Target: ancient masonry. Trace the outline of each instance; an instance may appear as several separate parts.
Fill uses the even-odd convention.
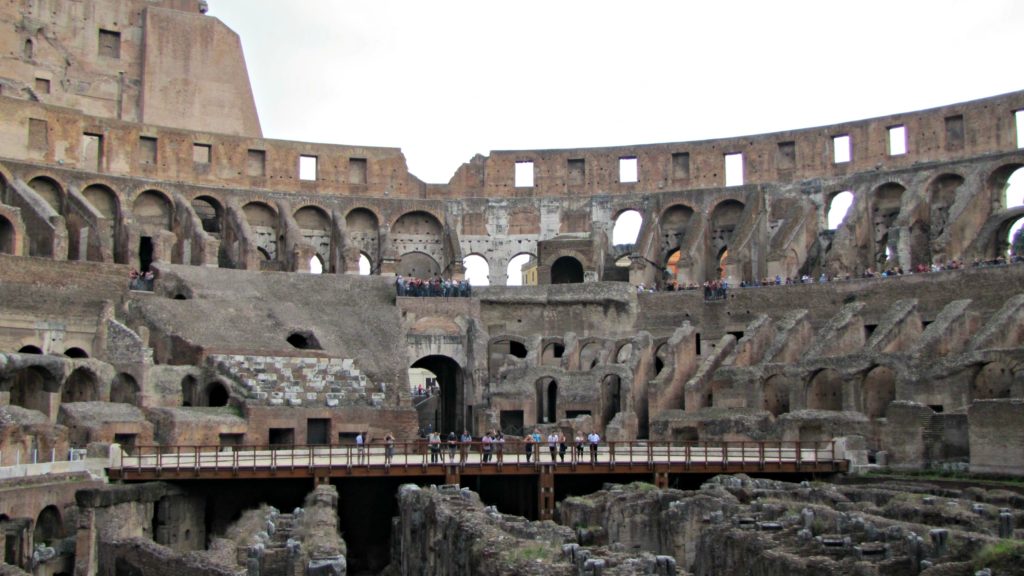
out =
[[[426,184],[408,172],[401,149],[263,139],[238,37],[194,0],[13,0],[0,6],[0,535],[4,574],[157,574],[172,562],[187,562],[195,574],[344,573],[346,545],[331,527],[346,501],[323,482],[300,512],[259,507],[259,499],[283,495],[300,505],[311,487],[266,483],[236,491],[162,484],[110,485],[105,471],[139,450],[232,452],[234,446],[350,446],[359,433],[411,442],[422,430],[467,431],[478,439],[489,431],[598,432],[605,441],[732,443],[747,441],[836,442],[853,469],[933,469],[1024,477],[1024,263],[1009,254],[1008,230],[1024,216],[1024,206],[1007,206],[1007,181],[1024,163],[1024,91],[925,110],[822,127],[707,141],[588,149],[497,151],[467,160],[446,184]],[[648,538],[639,557],[583,548],[628,541],[572,498],[559,503],[563,527],[522,527],[459,491],[402,488],[401,505],[465,507],[487,533],[542,534],[552,545],[507,560],[562,558],[548,573],[608,573],[737,574],[740,558],[774,546],[786,549],[761,573],[825,573],[797,563],[813,554],[841,566],[867,559],[899,568],[831,573],[917,574],[966,559],[991,538],[1020,536],[1020,503],[1005,495],[908,494],[723,481],[707,489],[716,501],[672,546]],[[440,572],[417,537],[455,528],[424,525],[401,509],[390,538],[374,553],[405,573],[468,573],[488,564],[487,546],[443,532],[467,564]],[[460,298],[397,296],[397,276],[462,280],[471,254],[488,262],[490,284]],[[614,224],[627,211],[643,218],[635,243],[612,245]],[[410,367],[434,374],[438,390],[421,396],[410,386]],[[508,262],[525,254],[530,286],[508,286]],[[842,224],[830,229],[827,216],[835,198],[847,194],[853,200]],[[734,542],[732,556],[708,553],[711,539]],[[726,181],[725,162],[742,165],[742,181]],[[726,282],[724,294],[693,287]],[[636,165],[636,177],[622,178],[621,164]]]

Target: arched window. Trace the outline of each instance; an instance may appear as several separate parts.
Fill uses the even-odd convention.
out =
[[[584,272],[582,264],[576,258],[569,256],[563,256],[554,261],[551,267],[551,284],[563,284],[582,283],[584,279]]]
[[[361,253],[359,259],[359,275],[371,275],[371,263],[369,259],[365,254]]]
[[[315,274],[322,274],[324,270],[324,265],[322,260],[319,254],[316,254],[310,258],[309,265],[310,273]]]
[[[613,228],[612,241],[613,245],[632,245],[636,243],[643,221],[642,215],[637,210],[628,210],[623,212],[617,217]]]
[[[489,286],[489,263],[485,258],[477,254],[471,254],[465,258],[463,262],[466,271],[465,276],[472,286]]]
[[[852,192],[848,191],[843,191],[832,196],[829,205],[827,216],[827,226],[829,230],[837,230],[844,220],[854,199]]]
[[[519,286],[524,284],[523,279],[523,269],[535,258],[530,254],[518,254],[511,259],[508,263],[506,271],[507,275],[506,286]]]

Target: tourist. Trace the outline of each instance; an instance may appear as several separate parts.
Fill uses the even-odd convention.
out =
[[[532,434],[527,434],[524,438],[524,450],[526,457],[527,463],[530,463],[533,455],[533,449],[535,441]]]
[[[454,431],[450,431],[447,440],[448,445],[449,449],[449,462],[454,462],[458,442],[456,435]]]
[[[482,438],[481,442],[482,462],[487,464],[490,460],[492,451],[492,447],[493,439],[492,434],[489,430]]]
[[[600,436],[596,431],[592,431],[587,437],[590,447],[590,455],[591,463],[597,463],[598,445],[600,441]]]
[[[559,444],[558,448],[559,456],[559,461],[564,463],[565,454],[567,450],[567,444],[565,435],[559,432],[558,438]]]
[[[385,465],[390,466],[393,458],[395,445],[395,441],[394,437],[390,431],[385,435]]]
[[[438,463],[440,456],[441,441],[440,434],[435,431],[429,432],[428,442],[430,451],[431,463]]]
[[[494,439],[494,445],[495,451],[497,458],[497,462],[500,464],[503,460],[503,452],[505,441],[505,439],[502,432],[499,430],[496,435]]]
[[[584,451],[584,440],[580,431],[576,431],[574,440],[576,457],[576,461],[582,460],[583,455]]]
[[[357,435],[355,440],[357,449],[357,464],[363,464],[365,453],[365,447],[366,439],[363,432],[359,432]]]
[[[556,431],[552,431],[547,438],[551,462],[555,462],[558,442],[558,435]]]
[[[465,428],[460,438],[460,463],[465,464],[472,441],[472,437]]]

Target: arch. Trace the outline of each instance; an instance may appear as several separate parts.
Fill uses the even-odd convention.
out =
[[[314,333],[308,330],[302,330],[290,333],[286,339],[289,344],[298,349],[305,350],[321,350],[322,347]]]
[[[997,256],[1002,255],[1024,257],[1024,213],[1015,217],[1007,219],[1000,227],[1000,231],[997,236]],[[1003,247],[1004,242],[1006,247]]]
[[[195,197],[190,203],[193,210],[200,220],[203,230],[207,233],[219,238],[222,231],[222,225],[223,209],[221,203],[215,198],[205,195]]]
[[[434,240],[439,241],[443,235],[443,227],[437,217],[426,211],[418,210],[420,211],[413,211],[402,214],[394,223],[391,230],[392,234],[405,235],[432,236]]]
[[[527,349],[524,343],[520,340],[508,337],[500,337],[491,340],[488,345],[488,371],[492,379],[496,379],[501,369],[510,363],[510,357],[522,359],[525,359],[527,355]]]
[[[629,361],[632,355],[633,351],[633,346],[631,342],[627,342],[618,347],[615,356],[615,362],[618,364],[624,364]]]
[[[1006,364],[996,361],[985,364],[978,372],[972,382],[971,400],[1010,398],[1013,382],[1013,373]]]
[[[16,253],[15,238],[15,228],[12,222],[2,215],[0,215],[0,253],[12,255]]]
[[[843,406],[842,388],[843,383],[838,373],[832,369],[827,368],[818,371],[808,383],[806,403],[808,409],[820,410],[841,411]]]
[[[709,245],[709,256],[706,260],[706,277],[710,279],[719,278],[725,275],[725,266],[729,243],[734,232],[739,223],[745,209],[745,204],[735,199],[727,199],[718,203],[712,211],[709,223],[710,238]]]
[[[836,192],[829,196],[826,206],[826,221],[828,230],[836,230],[842,225],[851,207],[854,200],[854,194],[849,190],[845,190]]]
[[[669,348],[666,341],[656,348],[654,356],[654,363],[655,375],[659,375],[665,367],[667,363],[669,352]]]
[[[928,189],[930,212],[929,216],[930,224],[930,235],[932,240],[938,238],[946,228],[949,212],[955,201],[958,188],[964,184],[965,179],[957,174],[942,174],[934,179]]]
[[[103,217],[111,220],[115,220],[119,217],[120,211],[120,203],[117,195],[108,186],[101,184],[91,184],[83,190],[83,195],[86,199]]]
[[[62,519],[61,514],[57,507],[53,505],[48,505],[41,510],[34,523],[33,536],[33,545],[42,545],[44,544],[52,546],[65,537],[65,532]]]
[[[325,265],[323,260],[320,254],[314,254],[309,261],[309,270],[311,274],[323,274],[325,269]]]
[[[357,234],[376,233],[379,228],[379,220],[374,212],[366,208],[358,207],[349,211],[346,216],[346,227],[350,234]]]
[[[64,384],[61,399],[62,403],[85,402],[100,401],[99,390],[99,384],[97,376],[89,368],[81,367],[76,369],[69,375]]]
[[[903,186],[897,183],[887,183],[876,188],[872,195],[870,218],[871,216],[873,251],[870,260],[870,265],[880,268],[887,268],[887,260],[897,253],[896,237],[890,238],[889,231],[893,228],[901,210],[903,195],[906,190]]]
[[[557,366],[561,365],[561,359],[564,353],[564,344],[560,341],[549,341],[542,347],[541,364],[543,366]]]
[[[9,403],[26,409],[39,411],[46,415],[50,414],[51,394],[59,391],[60,387],[59,383],[49,371],[39,366],[30,366],[17,371],[11,380],[10,389],[10,398]]]
[[[216,380],[208,383],[204,389],[203,400],[203,405],[210,407],[220,407],[227,406],[230,396],[228,388],[221,382]]]
[[[536,256],[531,253],[520,253],[510,258],[506,266],[506,285],[511,286],[518,286],[524,284],[523,277],[523,269],[536,264]]]
[[[34,345],[26,345],[18,350],[18,353],[24,354],[28,354],[41,355],[43,354],[42,350],[38,347]]]
[[[885,418],[889,404],[895,400],[895,374],[890,368],[883,366],[876,366],[866,374],[862,387],[864,413],[871,418]]]
[[[551,267],[551,284],[569,284],[582,283],[584,279],[584,272],[583,267],[579,260],[571,256],[563,256],[555,260]]]
[[[181,382],[182,406],[187,407],[193,406],[196,402],[196,396],[198,385],[196,378],[191,375],[186,375]]]
[[[133,218],[137,225],[163,230],[172,230],[173,209],[171,200],[162,192],[155,190],[147,190],[138,195],[133,202],[132,209]]]
[[[643,216],[639,211],[632,209],[628,209],[623,211],[616,217],[612,233],[612,244],[616,246],[625,245],[635,245],[643,224]]]
[[[70,358],[80,359],[84,359],[89,357],[88,353],[81,348],[77,347],[72,347],[65,350],[64,355]]]
[[[690,222],[694,214],[693,208],[683,204],[676,204],[667,208],[662,214],[660,221],[660,225],[662,240],[662,246],[663,252],[669,252],[673,250],[677,250],[684,238]]]
[[[32,60],[34,56],[34,44],[32,39],[28,38],[24,42],[22,50],[22,55],[24,59],[28,60]]]
[[[59,215],[64,215],[64,202],[65,194],[63,188],[54,179],[44,176],[39,176],[30,180],[28,185],[54,209]]]
[[[269,251],[265,248],[261,246],[257,246],[257,251],[261,256],[264,260],[269,261],[273,260],[273,258]]]
[[[601,359],[601,355],[603,351],[603,343],[596,341],[590,341],[583,345],[579,353],[579,366],[581,371],[587,371],[592,369],[598,365]]]
[[[602,392],[602,426],[606,429],[609,424],[612,420],[621,410],[621,378],[615,374],[609,374],[603,377],[601,386]]]
[[[441,270],[440,266],[436,260],[428,254],[421,252],[411,252],[402,255],[397,268],[397,273],[405,277],[424,278],[431,278],[440,274]]]
[[[558,383],[553,377],[542,377],[535,382],[536,396],[536,421],[538,424],[545,423],[553,423],[557,421],[557,411]]]
[[[243,211],[247,222],[252,226],[263,226],[273,228],[277,228],[277,213],[275,209],[266,203],[259,201],[253,201],[243,205]]]
[[[434,429],[440,432],[459,432],[468,426],[463,412],[464,400],[464,373],[462,367],[450,357],[441,355],[430,355],[417,359],[410,368],[422,368],[434,374],[437,384],[440,388],[439,398],[430,420]]]
[[[370,275],[372,272],[372,268],[370,259],[366,253],[361,252],[360,254],[358,266],[360,275]]]
[[[303,229],[329,231],[331,227],[331,218],[324,209],[318,206],[311,205],[302,207],[295,211],[294,218],[299,227]]]
[[[137,405],[139,400],[140,390],[137,382],[134,377],[126,373],[118,373],[114,378],[111,385],[110,402]]]
[[[792,385],[790,380],[786,377],[782,375],[776,374],[768,378],[764,383],[762,390],[762,408],[777,417],[790,411],[790,392]]]
[[[989,190],[991,191],[993,203],[1005,209],[1011,208],[1024,204],[1024,171],[1020,171],[1024,165],[1016,162],[999,166],[991,172],[987,180]]]
[[[490,286],[489,276],[490,272],[490,266],[488,260],[484,256],[474,253],[465,257],[463,261],[465,269],[465,276],[472,286]]]
[[[674,249],[668,253],[664,267],[669,273],[672,279],[678,282],[681,278],[679,267],[679,262],[681,258],[681,253],[679,249]]]

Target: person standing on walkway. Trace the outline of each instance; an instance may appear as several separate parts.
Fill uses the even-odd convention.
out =
[[[357,449],[357,464],[363,464],[364,459],[365,455],[365,445],[366,439],[363,432],[359,432],[357,435],[355,440]]]
[[[552,431],[547,437],[548,444],[551,462],[556,462],[556,454],[558,442],[559,437],[557,431]]]
[[[472,440],[472,436],[464,429],[460,438],[460,463],[465,465]]]
[[[395,444],[395,440],[390,430],[385,437],[385,465],[389,467],[393,459]]]
[[[596,431],[592,431],[587,437],[590,447],[590,458],[592,464],[597,462],[598,447],[600,440],[600,436]]]

